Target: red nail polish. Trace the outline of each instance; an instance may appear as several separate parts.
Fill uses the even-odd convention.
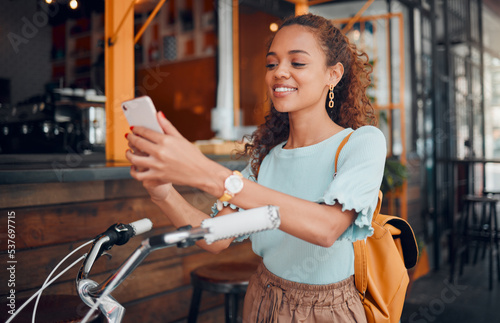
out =
[[[133,131],[134,126],[132,126],[131,125],[130,130]]]
[[[126,139],[129,134],[127,133],[125,133],[125,137]]]
[[[162,118],[166,119],[166,118],[163,112],[161,111],[159,112]]]

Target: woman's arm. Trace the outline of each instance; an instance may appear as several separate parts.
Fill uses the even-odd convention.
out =
[[[161,115],[157,118],[166,134],[161,134],[142,127],[133,128],[133,133],[128,135],[127,139],[134,146],[145,152],[149,156],[136,156],[129,151],[126,155],[133,165],[147,170],[132,175],[137,179],[141,181],[158,179],[164,182],[169,182],[198,188],[216,197],[222,196],[224,189],[224,181],[232,172],[221,165],[207,158],[192,144],[180,135],[170,122]],[[232,199],[231,203],[245,209],[269,205],[280,206],[281,230],[311,243],[326,247],[331,246],[346,229],[352,224],[357,214],[353,211],[342,212],[340,205],[322,205],[297,198],[281,193],[245,179],[243,190]],[[183,204],[167,203],[162,208],[166,212],[170,211],[175,212],[185,212],[189,207]],[[202,214],[189,219],[201,222]],[[178,224],[184,225],[186,218]]]
[[[173,186],[171,182],[163,182],[157,178],[147,179],[142,181],[143,186],[148,192],[152,200],[163,212],[169,219],[176,228],[188,225],[194,227],[198,227],[204,219],[210,218],[209,216],[194,207],[183,198]],[[215,242],[209,245],[203,240],[196,241],[197,246],[213,253],[218,253],[229,246],[234,239],[227,239]],[[148,157],[149,155],[139,149],[129,142],[130,151],[133,155],[138,156]],[[149,170],[133,165],[131,168],[131,176],[137,179],[140,173]],[[217,216],[236,212],[228,206],[216,215]]]
[[[357,213],[353,210],[343,212],[340,204],[331,205],[319,204],[291,196],[268,188],[248,180],[244,180],[244,189],[232,199],[231,203],[244,209],[248,209],[268,205],[278,205],[281,218],[280,230],[306,241],[324,247],[330,247],[354,221],[356,219]]]

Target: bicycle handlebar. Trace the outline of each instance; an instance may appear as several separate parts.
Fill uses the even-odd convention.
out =
[[[151,237],[144,240],[141,244],[113,274],[100,284],[88,279],[88,275],[94,263],[101,254],[102,246],[107,243],[106,238],[98,236],[86,260],[82,266],[76,280],[77,290],[83,301],[92,308],[96,307],[95,301],[103,303],[99,306],[110,322],[120,322],[124,314],[124,308],[109,295],[114,289],[120,285],[147,256],[150,252],[175,245],[182,247],[193,245],[196,240],[205,239],[208,244],[220,240],[278,228],[280,224],[279,210],[277,206],[267,206],[221,216],[204,220],[200,227],[192,228],[188,226],[180,228],[176,231]]]
[[[111,249],[114,244],[121,245],[126,243],[134,236],[142,234],[152,229],[152,224],[151,220],[146,218],[127,224],[117,223],[111,226],[103,233],[97,236],[94,240],[94,242],[78,274],[77,280],[87,278],[94,263],[100,257],[104,251]]]

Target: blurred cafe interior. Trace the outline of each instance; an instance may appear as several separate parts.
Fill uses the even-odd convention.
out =
[[[144,218],[152,219],[153,229],[144,238],[176,229],[152,202],[141,184],[130,178],[130,165],[125,158],[127,125],[120,103],[146,94],[184,136],[210,158],[234,170],[242,170],[248,161],[233,154],[264,119],[270,105],[264,84],[266,45],[284,17],[309,12],[328,18],[368,54],[373,70],[369,95],[377,115],[378,126],[386,136],[388,153],[382,188],[384,195],[383,212],[407,218],[415,232],[420,251],[419,263],[410,271],[411,290],[418,290],[418,281],[439,271],[452,281],[463,271],[472,270],[476,261],[485,265],[482,290],[500,290],[500,229],[495,211],[500,207],[500,6],[498,0],[73,0],[0,0],[0,204],[2,224],[0,259],[6,264],[9,255],[5,227],[10,215],[15,213],[16,279],[15,296],[19,305],[40,288],[51,271],[66,254],[116,223],[127,223]],[[112,295],[126,308],[125,322],[183,322],[197,316],[199,322],[222,322],[228,315],[228,307],[241,312],[241,291],[233,292],[205,289],[197,305],[194,291],[201,287],[193,283],[196,268],[223,262],[252,269],[258,261],[248,241],[235,244],[220,254],[212,255],[197,247],[163,249],[151,254]],[[55,304],[79,301],[75,287],[76,265],[45,290],[39,311],[48,317],[65,314]],[[143,240],[140,236],[123,246],[117,246],[95,264],[91,277],[101,282],[118,268]],[[188,186],[177,189],[193,205],[209,214],[215,198]],[[2,283],[0,292],[3,300],[12,292]],[[476,250],[474,258],[466,253],[469,247]],[[236,269],[223,275],[236,276]],[[471,217],[470,228],[463,224]]]

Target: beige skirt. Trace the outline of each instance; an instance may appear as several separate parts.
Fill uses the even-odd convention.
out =
[[[294,282],[283,279],[273,274],[261,263],[256,272],[251,278],[245,297],[243,313],[243,323],[273,323],[277,322],[281,323],[298,322],[304,323],[313,322],[366,322],[365,312],[358,293],[355,287],[353,276],[336,283],[325,285],[312,285]]]

